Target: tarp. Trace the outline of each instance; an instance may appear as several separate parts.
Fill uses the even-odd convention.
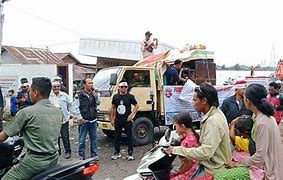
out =
[[[147,57],[142,60],[138,61],[135,65],[136,66],[143,66],[147,67],[148,66],[152,66],[154,63],[159,62],[160,62],[168,56],[166,55],[169,55],[170,50],[169,50],[167,51],[166,51],[153,55]]]
[[[202,59],[214,59],[214,53],[213,51],[201,50],[191,50],[183,51],[175,49],[176,50],[170,50],[162,52],[158,54],[149,56],[142,60],[141,60],[135,64],[135,66],[139,66],[150,67],[155,66],[156,63],[161,64],[164,62],[168,63],[169,64],[173,64],[173,62],[177,59],[179,59],[185,62],[193,60]]]
[[[155,72],[156,80],[159,81],[166,70],[168,64],[173,64],[176,59],[179,59],[185,62],[193,60],[202,59],[214,59],[214,52],[212,51],[202,50],[196,49],[198,50],[189,50],[183,51],[176,49],[172,50],[168,50],[158,54],[149,56],[142,60],[141,60],[134,65],[135,66],[149,67],[153,67],[155,68]]]

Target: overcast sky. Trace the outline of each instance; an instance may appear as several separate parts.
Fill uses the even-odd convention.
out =
[[[156,38],[163,42],[170,44],[178,48],[183,48],[186,43],[195,44],[205,44],[208,49],[215,52],[215,63],[220,64],[233,65],[237,63],[249,65],[254,65],[261,64],[265,59],[267,66],[275,53],[276,62],[283,57],[283,44],[282,7],[280,1],[244,0],[231,1],[225,0],[147,0],[34,0],[11,0],[4,3],[4,8],[5,20],[3,28],[3,44],[8,45],[34,47],[44,47],[48,46],[52,51],[59,52],[78,51],[78,42],[81,37],[86,37],[112,39],[143,40],[145,31],[150,30]]]

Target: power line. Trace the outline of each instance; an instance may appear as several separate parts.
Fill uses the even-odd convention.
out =
[[[73,29],[62,25],[54,22],[38,15],[35,15],[23,9],[15,7],[12,8],[14,8],[19,11],[20,11],[25,14],[30,16],[31,17],[42,21],[49,24],[53,25],[57,27],[68,31],[78,35],[81,37],[81,36],[85,36],[85,37],[89,35],[86,35]]]
[[[49,46],[47,47],[52,46],[58,46],[67,44],[71,44],[81,42],[79,41],[69,41],[65,42],[61,42],[50,44],[38,45],[38,47],[44,47]]]

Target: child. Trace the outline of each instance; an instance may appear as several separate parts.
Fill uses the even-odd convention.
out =
[[[10,110],[11,116],[15,116],[15,114],[16,114],[18,110],[17,105],[17,99],[15,95],[14,97],[14,89],[13,91],[12,89],[8,91],[8,95],[10,98]]]
[[[186,148],[194,147],[198,146],[199,135],[197,134],[193,128],[192,118],[188,112],[184,112],[174,116],[173,119],[176,128],[176,132],[179,134],[181,142],[181,146],[188,147]],[[197,162],[197,161],[184,158],[181,159],[182,163],[182,164],[177,172],[175,172],[170,175],[170,179],[173,180],[189,179],[196,171],[198,167]]]
[[[237,162],[243,161],[246,158],[253,155],[256,151],[255,144],[254,140],[252,139],[251,134],[253,126],[253,120],[250,116],[244,115],[242,115],[236,119],[231,122],[230,133],[230,137],[231,141],[235,147],[235,149],[233,152],[233,160]],[[263,179],[264,175],[263,170],[258,167],[250,167],[249,169],[249,173],[250,179]]]

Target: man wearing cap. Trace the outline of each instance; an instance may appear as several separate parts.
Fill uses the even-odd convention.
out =
[[[130,162],[130,160],[134,160],[133,154],[133,150],[132,129],[132,125],[134,117],[137,112],[139,107],[135,98],[134,95],[128,93],[128,86],[127,82],[123,81],[122,80],[119,84],[119,93],[118,93],[114,95],[112,100],[111,115],[111,123],[115,128],[115,150],[114,154],[111,158],[112,160],[116,160],[117,158],[121,158],[120,149],[120,143],[122,131],[123,127],[125,129],[127,137],[128,150],[128,154],[127,158]],[[133,111],[131,113],[131,105],[135,106],[134,107]]]
[[[59,109],[52,105],[48,99],[51,91],[51,84],[50,79],[43,77],[32,78],[31,87],[29,93],[34,105],[24,108],[17,113],[11,123],[6,126],[2,132],[0,132],[0,142],[5,141],[8,137],[12,137],[16,135],[21,131],[23,135],[24,145],[26,149],[26,154],[20,159],[19,163],[13,166],[5,175],[1,180],[29,179],[37,174],[42,172],[56,165],[58,161],[58,139],[63,118],[63,113]]]
[[[17,98],[18,110],[22,109],[23,108],[28,106],[33,105],[33,103],[29,95],[29,84],[28,82],[24,82],[23,84],[22,82],[20,89],[21,89],[19,93],[18,91]]]
[[[69,96],[64,92],[60,91],[60,82],[58,81],[53,81],[52,84],[52,90],[50,94],[49,99],[51,103],[62,111],[64,115],[64,120],[63,120],[61,128],[60,133],[65,151],[65,158],[68,159],[71,157],[71,152],[69,136],[69,125],[70,113],[72,110],[72,102]],[[58,141],[59,147],[59,152],[61,152],[60,143],[59,139]]]
[[[53,81],[59,81],[60,83],[60,91],[67,93],[68,93],[68,91],[66,87],[64,85],[62,80],[62,76],[60,75],[56,75]]]
[[[147,31],[145,34],[145,39],[142,43],[141,48],[143,58],[145,58],[149,56],[154,54],[153,51],[153,49],[156,49],[158,45],[158,39],[156,38],[153,39],[153,41],[150,39],[152,34],[150,31]]]
[[[75,96],[74,107],[74,115],[78,120],[79,128],[78,126],[79,134],[79,153],[80,159],[85,159],[85,142],[87,133],[89,134],[90,140],[90,149],[91,157],[96,158],[94,159],[98,161],[99,159],[97,155],[97,107],[100,103],[100,102],[97,95],[95,91],[93,91],[93,83],[92,79],[88,78],[87,78],[82,81],[83,85],[83,87],[82,91]]]
[[[251,116],[252,114],[252,112],[246,108],[245,104],[244,103],[244,95],[247,85],[246,81],[242,80],[243,81],[238,81],[234,84],[233,88],[235,91],[235,95],[232,96],[224,100],[222,104],[221,109],[226,117],[228,124],[230,124],[232,120],[242,115],[247,115]]]

